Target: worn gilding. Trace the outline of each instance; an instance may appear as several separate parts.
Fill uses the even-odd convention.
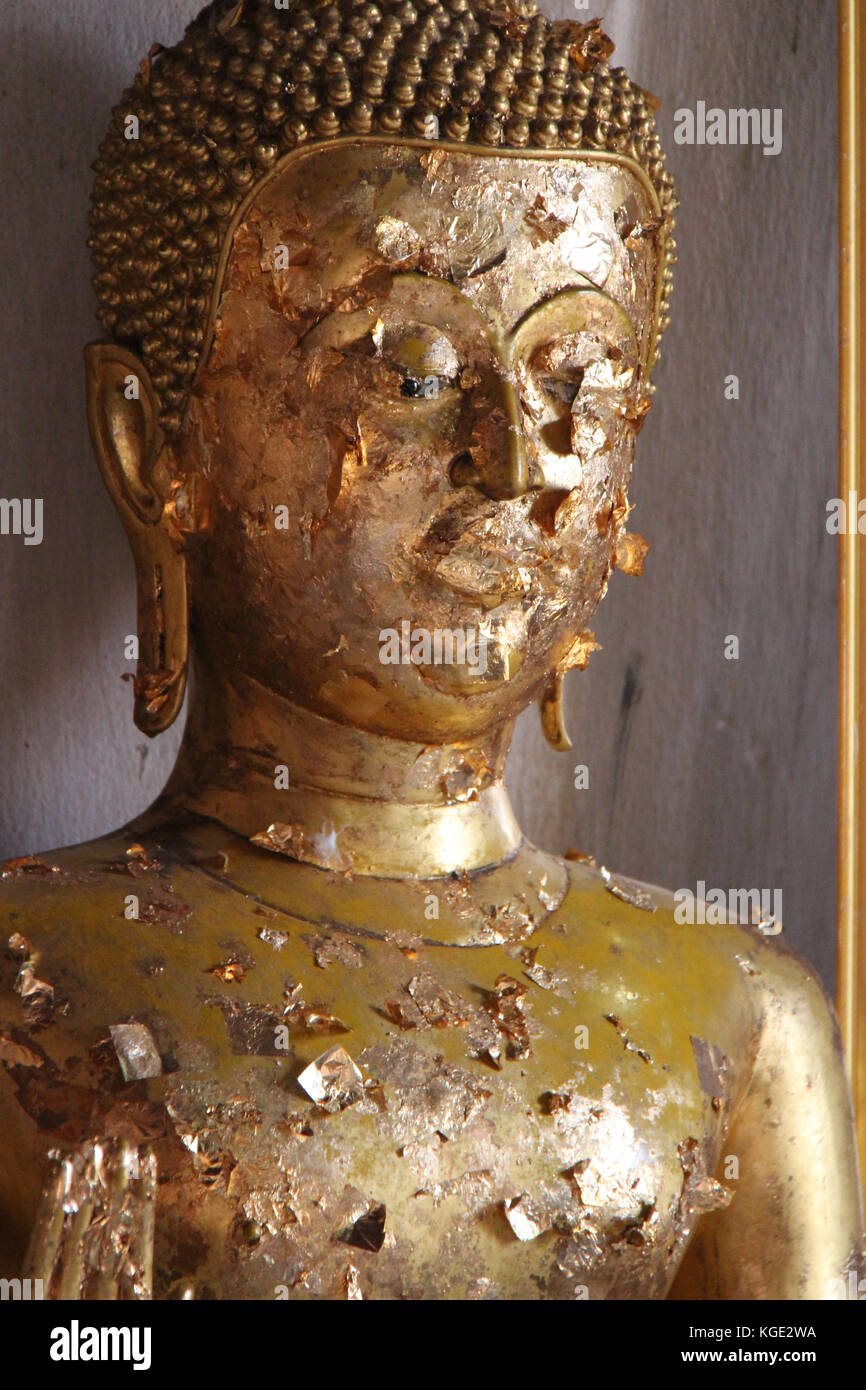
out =
[[[562,860],[524,841],[502,781],[513,719],[536,700],[549,742],[565,749],[561,682],[599,649],[589,625],[614,569],[640,574],[648,544],[629,530],[631,469],[670,283],[672,190],[649,123],[650,100],[606,62],[612,48],[596,25],[551,25],[529,6],[443,5],[210,6],[178,48],[149,59],[118,113],[99,161],[93,238],[106,340],[87,349],[89,415],[97,457],[136,558],[141,648],[134,717],[150,736],[170,725],[190,689],[183,750],[165,795],[129,828],[90,844],[0,867],[0,1198],[3,1270],[25,1269],[55,1297],[412,1299],[838,1297],[860,1258],[861,1225],[849,1103],[833,1015],[812,972],[756,925],[683,926],[670,896],[573,854]],[[436,656],[435,634],[472,636],[457,661]],[[125,148],[124,114],[137,114],[147,138]]]

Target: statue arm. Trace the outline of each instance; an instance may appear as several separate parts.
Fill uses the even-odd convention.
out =
[[[862,1274],[862,1216],[851,1106],[839,1035],[833,1011],[818,980],[800,960],[768,942],[756,981],[764,991],[763,1026],[750,1087],[736,1113],[716,1175],[735,1191],[730,1207],[701,1220],[671,1294],[671,1298],[712,1299],[822,1299],[848,1297]]]

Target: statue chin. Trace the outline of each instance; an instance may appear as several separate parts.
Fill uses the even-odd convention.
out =
[[[134,553],[140,622],[135,721],[154,737],[177,717],[193,669],[181,756],[160,801],[130,825],[93,843],[0,865],[0,913],[9,925],[0,999],[0,1162],[0,1265],[42,1280],[47,1298],[494,1299],[825,1298],[854,1265],[862,1226],[847,1086],[834,1019],[813,973],[756,925],[731,920],[683,926],[670,893],[617,875],[585,854],[549,855],[524,839],[504,784],[514,717],[535,698],[549,745],[566,751],[562,681],[597,649],[589,623],[614,569],[638,576],[648,546],[627,527],[635,439],[646,417],[670,288],[674,199],[646,94],[607,61],[613,47],[596,22],[552,24],[523,0],[451,0],[428,6],[338,2],[323,8],[223,5],[194,22],[183,45],[152,52],[117,112],[97,162],[92,238],[104,341],[87,348],[89,418],[97,459]]]

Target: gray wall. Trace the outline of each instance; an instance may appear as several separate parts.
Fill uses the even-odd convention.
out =
[[[602,0],[599,6],[622,63],[663,100],[662,133],[680,189],[678,278],[656,402],[639,442],[631,525],[653,543],[643,580],[616,575],[595,626],[605,650],[567,681],[574,754],[554,754],[541,739],[534,710],[521,719],[509,772],[515,802],[527,832],[552,849],[579,847],[623,872],[668,885],[783,888],[787,935],[833,980],[835,902],[836,549],[823,524],[826,500],[836,494],[835,4],[828,0]],[[107,832],[156,796],[173,762],[178,730],[151,744],[134,729],[121,640],[134,629],[134,588],[124,541],[92,464],[83,415],[81,345],[96,334],[84,241],[89,172],[110,109],[152,41],[178,39],[197,0],[4,0],[0,24],[0,137],[3,143],[2,289],[3,393],[0,495],[46,498],[46,539],[38,548],[0,537],[0,855],[40,850]],[[769,159],[758,149],[675,147],[672,113],[700,100],[719,106],[782,107],[784,151]],[[549,14],[584,19],[595,12],[548,0]],[[741,400],[724,401],[723,382],[729,372],[740,376]],[[572,787],[576,762],[590,768],[589,790]],[[727,634],[740,637],[740,660],[723,659]]]

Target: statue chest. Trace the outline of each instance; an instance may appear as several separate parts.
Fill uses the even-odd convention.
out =
[[[710,1176],[718,1157],[719,1129],[693,1123],[693,1096],[682,1096],[681,1081],[629,1092],[620,1075],[592,1076],[578,1066],[553,1091],[541,1091],[518,1061],[485,1071],[448,1059],[432,1037],[392,1033],[358,1055],[357,1078],[338,1043],[325,1049],[319,1071],[340,1081],[318,1104],[302,1098],[297,1058],[240,1069],[230,1089],[212,1079],[169,1086],[165,1107],[180,1143],[175,1174],[165,1160],[157,1214],[156,1295],[226,1298],[569,1299],[664,1297],[700,1213],[727,1204],[731,1193]]]
[[[682,986],[704,967],[669,969],[658,941],[649,952],[644,935],[633,947],[620,929],[569,920],[509,946],[444,946],[275,918],[232,894],[224,918],[218,901],[170,933],[149,919],[124,953],[94,934],[83,957],[76,936],[59,933],[40,946],[39,972],[63,1003],[34,1036],[41,1050],[33,1065],[15,1068],[13,1112],[25,1117],[39,1152],[106,1137],[153,1148],[158,1172],[154,1261],[156,1297],[277,1299],[296,1298],[663,1298],[700,1214],[726,1204],[731,1194],[715,1179],[730,1115],[748,1075],[748,1037],[736,1008],[736,964],[702,993]],[[100,990],[81,988],[80,959],[99,966]],[[31,1184],[41,1182],[42,1163],[33,1161]]]

